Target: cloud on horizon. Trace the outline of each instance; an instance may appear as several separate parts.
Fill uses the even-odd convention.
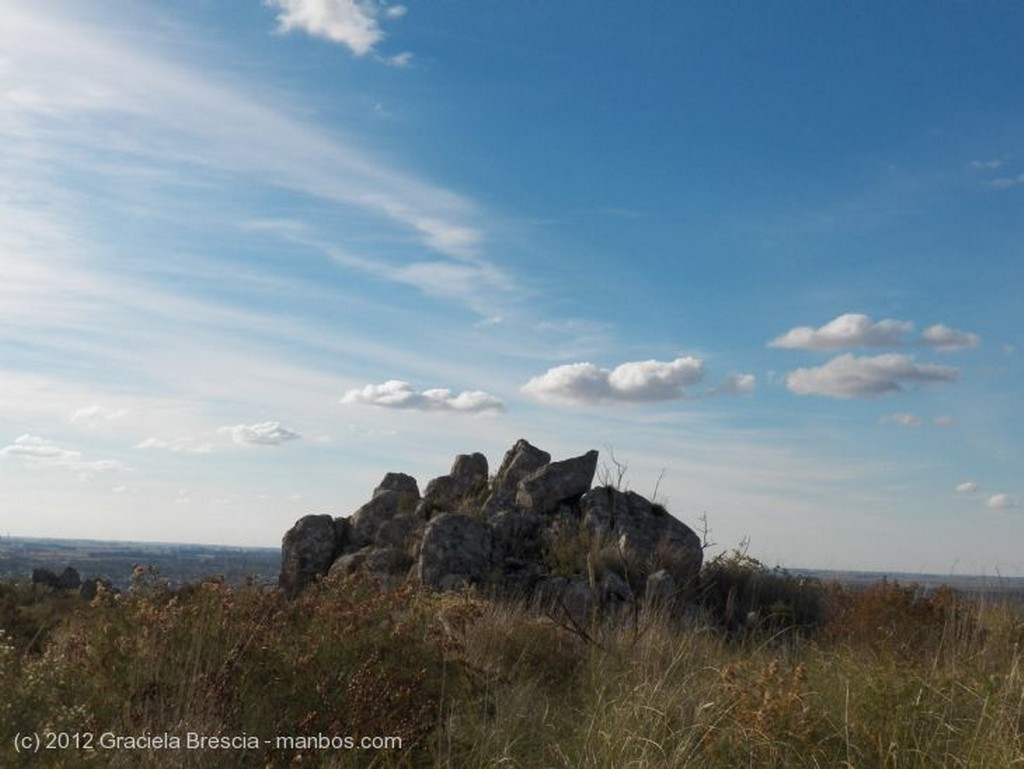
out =
[[[463,391],[454,396],[449,388],[435,388],[417,392],[410,383],[399,380],[389,380],[379,384],[368,384],[361,388],[352,389],[343,394],[339,402],[346,405],[359,405],[432,412],[449,412],[469,414],[504,411],[505,407],[503,402],[495,396],[483,391]]]
[[[1018,507],[1019,503],[1017,499],[1009,494],[1001,493],[990,496],[986,502],[986,507],[995,510],[1003,510],[1012,509]]]
[[[832,359],[821,367],[803,368],[790,372],[786,378],[787,388],[796,395],[817,395],[840,399],[867,398],[903,391],[906,384],[923,384],[955,382],[959,372],[955,367],[917,363],[912,356],[891,353],[870,357],[857,357],[849,353]]]

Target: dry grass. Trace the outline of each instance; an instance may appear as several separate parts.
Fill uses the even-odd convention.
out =
[[[826,592],[818,625],[795,634],[768,622],[735,634],[700,623],[682,624],[652,611],[641,613],[638,622],[590,627],[588,641],[522,606],[484,601],[472,595],[437,595],[403,589],[382,595],[366,582],[321,583],[292,603],[271,592],[207,583],[171,592],[151,582],[118,599],[105,594],[90,604],[64,610],[59,622],[30,599],[30,591],[8,592],[0,622],[8,631],[0,640],[0,767],[270,767],[631,767],[1024,767],[1024,621],[1009,607],[968,602],[947,591],[923,597],[916,590],[888,583],[860,593],[836,587]],[[306,734],[402,736],[402,750],[331,751],[288,750],[47,752],[29,756],[13,751],[14,734],[48,730],[71,732],[243,734],[265,737]],[[35,651],[28,648],[27,612],[46,617],[52,628]]]

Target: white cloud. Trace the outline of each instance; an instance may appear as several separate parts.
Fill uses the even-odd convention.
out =
[[[920,425],[920,420],[917,416],[910,413],[902,412],[895,413],[882,416],[879,420],[881,424],[893,424],[905,427],[916,427]]]
[[[541,400],[582,403],[642,402],[673,400],[688,397],[685,388],[701,381],[705,374],[703,361],[693,357],[682,357],[668,362],[652,360],[622,363],[611,371],[586,362],[558,366],[530,379],[521,389],[525,393]]]
[[[976,481],[967,481],[957,485],[955,489],[956,492],[962,494],[970,494],[979,490],[980,486]]]
[[[865,314],[848,313],[839,316],[833,320],[817,329],[807,326],[796,327],[769,343],[771,347],[794,349],[832,349],[846,347],[896,346],[902,344],[902,335],[913,330],[913,323],[888,319],[875,322]]]
[[[413,53],[407,51],[401,53],[381,58],[380,60],[389,66],[397,68],[405,68],[411,66],[414,57]]]
[[[400,18],[405,16],[408,10],[406,6],[402,5],[395,5],[386,7],[385,14],[388,18],[395,19]]]
[[[380,384],[369,384],[363,387],[347,391],[339,401],[347,405],[367,405],[385,408],[427,411],[447,411],[461,413],[475,413],[504,411],[504,404],[500,399],[484,391],[465,391],[453,396],[450,389],[436,388],[417,392],[410,383],[398,380],[389,380]]]
[[[751,394],[756,388],[756,376],[752,374],[734,374],[728,376],[713,389],[710,394],[714,395],[745,394]]]
[[[995,510],[1002,510],[1016,508],[1019,504],[1018,500],[1009,494],[1001,493],[990,496],[986,502],[986,507]]]
[[[213,444],[208,442],[200,442],[190,437],[181,437],[169,440],[152,437],[146,439],[135,445],[135,449],[155,449],[166,450],[175,453],[194,453],[205,454],[213,451]]]
[[[921,335],[921,343],[935,348],[941,351],[957,351],[978,346],[982,338],[977,334],[954,329],[942,324],[936,324],[924,329]]]
[[[362,56],[370,52],[385,36],[377,20],[377,9],[373,4],[359,0],[267,0],[267,5],[280,11],[277,18],[279,31],[286,33],[296,30],[348,46],[356,56]],[[388,13],[389,18],[397,18]]]
[[[947,415],[940,415],[933,418],[933,423],[935,426],[943,428],[950,427],[956,423],[956,419],[954,417]]]
[[[72,422],[84,424],[90,427],[96,427],[105,422],[122,418],[128,413],[126,409],[115,409],[102,407],[98,405],[92,405],[92,406],[81,408],[71,413],[69,418]]]
[[[278,421],[268,421],[249,425],[224,426],[218,429],[219,434],[229,435],[235,443],[255,445],[279,445],[289,441],[299,439],[303,436],[296,432],[284,427]]]
[[[112,472],[128,470],[122,463],[116,460],[85,460],[81,451],[61,447],[38,436],[23,434],[12,443],[0,450],[0,456],[22,459],[32,466],[48,466],[65,468],[87,474],[93,472]]]
[[[954,367],[917,363],[912,356],[897,354],[887,354],[870,357],[856,357],[850,353],[835,358],[820,367],[798,369],[788,374],[786,381],[789,391],[801,395],[818,395],[842,399],[872,397],[901,391],[906,383],[923,384],[955,381],[959,371]]]
[[[1024,185],[1024,174],[1017,174],[1019,175],[1008,177],[1002,177],[985,182],[985,186],[995,189],[1006,189],[1018,186]]]
[[[969,168],[976,170],[995,170],[999,168],[1003,165],[1003,160],[999,159],[992,159],[990,160],[982,161],[976,160],[969,163]]]

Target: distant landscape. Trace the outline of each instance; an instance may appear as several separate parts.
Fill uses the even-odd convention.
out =
[[[211,578],[222,578],[227,584],[240,585],[249,579],[262,586],[276,583],[280,567],[280,549],[221,546],[196,544],[11,537],[0,537],[0,580],[28,580],[35,568],[46,568],[58,572],[67,567],[75,568],[83,578],[106,578],[116,587],[125,588],[130,582],[134,568],[138,565],[153,567],[160,578],[176,586]],[[1024,578],[995,575],[925,574],[898,572],[849,571],[791,568],[789,572],[796,576],[815,577],[826,583],[835,582],[845,587],[866,588],[883,580],[904,585],[917,585],[924,593],[946,585],[970,597],[1024,606]]]
[[[137,565],[154,568],[158,576],[176,586],[213,577],[222,577],[226,583],[237,585],[251,578],[261,585],[276,581],[280,562],[280,548],[252,548],[174,543],[120,542],[110,541],[37,538],[0,537],[0,580],[19,580],[31,578],[33,569],[44,568],[59,572],[68,567],[76,569],[83,578],[104,578],[120,589],[127,586]]]

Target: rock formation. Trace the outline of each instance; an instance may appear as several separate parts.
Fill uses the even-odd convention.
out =
[[[292,597],[320,576],[364,573],[390,587],[408,579],[438,591],[474,586],[490,593],[537,600],[561,607],[572,622],[585,622],[594,611],[612,611],[645,599],[667,607],[684,605],[703,562],[700,537],[660,506],[635,493],[608,486],[591,488],[598,461],[598,451],[559,461],[521,439],[506,454],[498,471],[489,478],[487,458],[478,453],[457,456],[449,473],[429,481],[421,494],[416,479],[401,473],[387,473],[366,504],[347,517],[333,518],[328,514],[303,516],[284,536],[279,584]]]

